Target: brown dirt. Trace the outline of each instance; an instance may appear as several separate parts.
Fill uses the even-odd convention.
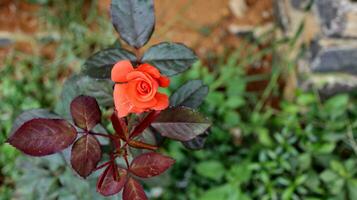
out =
[[[2,0],[0,4],[0,36],[4,36],[6,37],[10,35],[15,38],[19,35],[23,34],[30,35],[34,34],[37,30],[39,24],[34,14],[38,10],[38,6],[28,4],[28,3],[10,0]],[[14,48],[27,53],[32,53],[32,43],[24,41],[19,42],[2,48],[0,46],[0,60],[4,60],[5,56],[10,52],[10,50]]]
[[[178,42],[182,42],[195,49],[199,56],[204,57],[210,54],[222,54],[225,50],[237,47],[240,43],[239,39],[228,31],[228,26],[233,24],[238,25],[244,25],[257,26],[272,21],[272,0],[246,0],[248,7],[244,18],[238,18],[233,15],[229,7],[229,0],[155,0],[156,17],[157,19],[156,30],[150,42],[152,44],[167,40]],[[23,1],[9,0],[2,0],[0,4],[0,33],[15,34],[24,34],[30,37],[37,31],[39,31],[39,21],[36,17],[36,12],[39,8],[39,5],[29,4]],[[28,53],[33,53],[34,44],[20,39],[19,42],[10,47]],[[110,0],[100,0],[98,4],[98,9],[101,14],[108,16],[109,6]],[[47,57],[51,57],[50,49],[56,49],[49,47],[44,47],[39,52],[44,53]],[[7,53],[9,48],[4,49],[0,49],[0,57]],[[84,6],[84,12],[88,9]]]
[[[173,0],[169,1],[165,0],[156,0],[157,24],[157,29],[153,36],[151,43],[156,43],[163,40],[169,40],[177,42],[182,42],[196,50],[200,57],[205,57],[210,54],[222,54],[225,50],[235,48],[240,45],[240,39],[228,31],[228,26],[232,24],[257,26],[273,20],[270,14],[268,18],[262,13],[272,13],[272,0],[266,0],[262,1],[256,0],[247,0],[248,9],[244,18],[236,18],[232,13],[229,7],[229,0]]]

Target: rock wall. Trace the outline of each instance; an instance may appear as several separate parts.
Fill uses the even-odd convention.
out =
[[[299,86],[305,89],[317,88],[323,96],[329,96],[337,93],[346,92],[355,92],[357,89],[357,3],[349,0],[275,0],[274,3],[276,18],[285,35],[292,36],[298,31],[300,25],[303,24],[304,28],[299,42],[298,49],[302,47],[307,47],[302,57],[299,61]]]

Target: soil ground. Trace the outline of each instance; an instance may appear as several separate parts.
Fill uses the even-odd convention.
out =
[[[156,30],[150,42],[152,44],[168,40],[178,42],[182,42],[195,49],[200,56],[205,57],[223,53],[225,49],[236,48],[240,43],[240,39],[229,31],[229,26],[235,25],[256,26],[272,21],[272,0],[245,0],[248,7],[245,12],[243,17],[238,17],[234,15],[230,6],[230,0],[155,0],[156,17],[157,19]],[[0,43],[0,60],[4,59],[4,57],[10,50],[15,49],[29,53],[33,53],[34,49],[39,50],[37,44],[33,42],[33,38],[36,32],[47,32],[42,27],[36,13],[41,7],[37,4],[26,3],[26,1],[12,0],[2,0],[0,3],[0,38],[10,37],[15,40],[10,42],[3,39]],[[109,17],[108,14],[110,0],[99,0],[97,6],[100,13]],[[56,48],[50,47],[40,47],[40,52],[50,54]],[[85,3],[91,2],[88,0]]]

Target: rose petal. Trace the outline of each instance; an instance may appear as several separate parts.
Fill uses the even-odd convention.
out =
[[[114,92],[113,97],[114,95],[114,101],[115,107],[117,111],[118,115],[119,118],[124,117],[128,115],[133,108],[133,106],[129,100],[128,99],[126,93],[127,88],[127,84],[116,84],[114,88]]]
[[[128,86],[128,96],[135,98],[139,101],[145,102],[150,100],[154,98],[159,86],[156,80],[155,81],[152,77],[148,76],[147,79],[138,78],[133,80],[129,81]],[[147,85],[148,89],[148,93],[144,94],[143,93],[140,87],[141,82],[145,82]]]
[[[167,108],[169,104],[169,100],[167,95],[166,94],[158,93],[155,96],[155,97],[157,101],[157,104],[151,109],[158,110],[163,110]]]
[[[158,79],[158,80],[160,87],[164,87],[165,88],[169,86],[170,84],[170,79],[168,77],[162,76]]]
[[[156,78],[156,79],[160,77],[160,73],[158,69],[146,63],[141,65],[136,69],[139,71],[145,72],[149,74],[154,78]]]
[[[148,77],[152,77],[145,72],[143,72],[135,70],[131,72],[126,75],[126,80],[128,81],[132,81],[132,80],[141,78],[142,79],[149,83],[150,83],[151,79]]]
[[[149,110],[150,109],[146,109],[135,107],[130,111],[134,113],[138,113],[138,114]]]
[[[124,82],[128,81],[126,79],[127,74],[133,71],[134,69],[130,61],[128,60],[124,60],[116,63],[112,69],[111,74],[111,79],[115,82]]]
[[[155,93],[153,93],[154,95],[146,96],[141,96],[136,90],[135,84],[129,84],[127,92],[127,97],[131,104],[135,107],[143,109],[150,108],[158,103],[155,97]],[[132,86],[133,85],[135,86]]]

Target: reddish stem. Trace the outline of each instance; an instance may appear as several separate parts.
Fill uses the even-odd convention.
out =
[[[141,63],[141,57],[140,48],[135,48],[134,53],[135,51],[136,58],[138,63]]]
[[[120,153],[121,151],[121,145],[118,137],[113,137],[112,142],[114,143],[115,147],[115,148],[117,151],[117,153]]]
[[[156,111],[152,111],[139,123],[141,124],[137,125],[130,135],[129,137],[130,139],[135,137],[139,135],[148,127],[149,127],[152,122],[160,115],[161,111],[158,111],[154,110]]]
[[[109,165],[111,161],[112,160],[108,161],[99,166],[95,168],[95,171],[107,166],[108,165]]]
[[[126,163],[128,170],[129,168],[129,164],[127,156],[128,156],[127,150],[127,146],[126,148],[125,146],[124,151],[123,157]]]
[[[111,117],[112,124],[114,129],[115,129],[116,135],[118,135],[121,139],[126,141],[128,137],[127,128],[127,123],[125,119],[126,118],[119,118],[117,115],[117,111],[115,110]]]

